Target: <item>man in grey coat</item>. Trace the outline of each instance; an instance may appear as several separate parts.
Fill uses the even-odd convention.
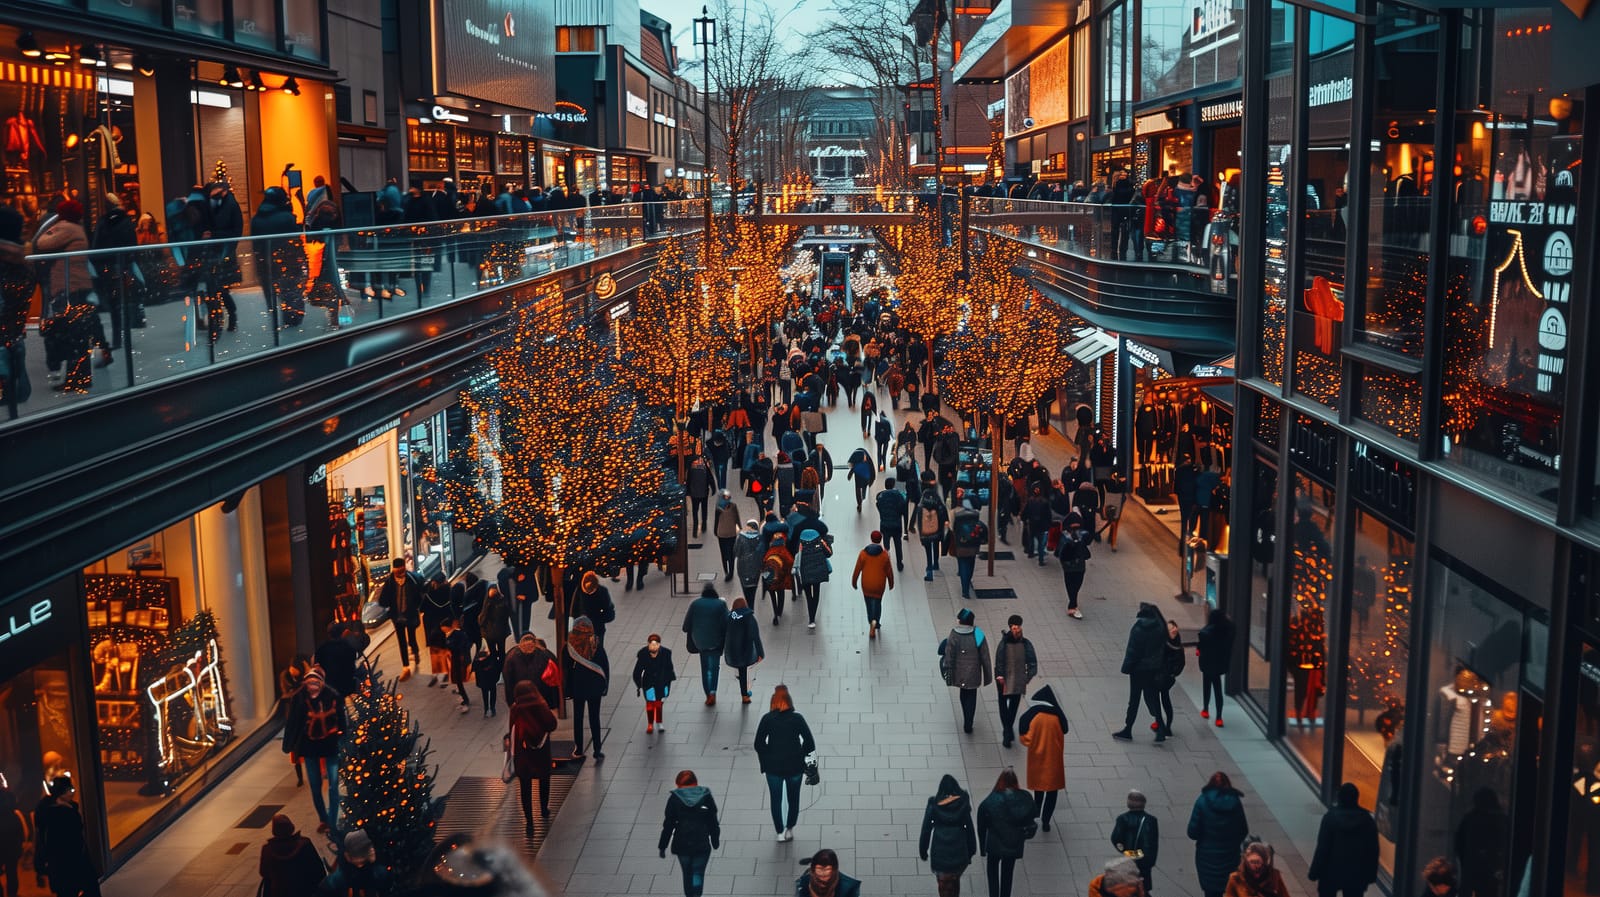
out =
[[[990,656],[984,632],[975,626],[975,615],[970,609],[964,608],[958,612],[957,623],[940,647],[941,669],[947,684],[960,690],[964,732],[972,734],[978,689],[989,684],[993,678]]]

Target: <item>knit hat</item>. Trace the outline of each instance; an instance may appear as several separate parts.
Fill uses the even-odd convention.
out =
[[[1017,614],[1012,614],[1008,619],[1007,624],[1008,626],[1017,625],[1022,625],[1024,621],[1021,615]]]
[[[278,838],[283,838],[293,836],[296,832],[295,826],[288,816],[280,813],[273,816],[271,823],[271,832],[273,837]]]
[[[883,537],[881,531],[873,530],[870,535],[871,542],[876,544],[881,543]]]
[[[973,625],[975,622],[975,615],[969,608],[962,608],[957,615],[958,624],[963,625]]]
[[[1141,810],[1145,809],[1147,801],[1146,796],[1141,792],[1135,789],[1130,791],[1127,796],[1127,807],[1131,810]]]
[[[81,222],[84,211],[82,204],[76,200],[69,199],[62,202],[58,205],[56,211],[57,215],[63,219],[74,222]]]
[[[354,829],[345,835],[343,843],[343,849],[346,855],[353,860],[362,861],[369,863],[375,860],[376,854],[372,841],[366,832],[361,829]]]

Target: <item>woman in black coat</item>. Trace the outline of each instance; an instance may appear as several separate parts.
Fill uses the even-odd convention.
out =
[[[780,685],[774,689],[769,712],[765,714],[758,725],[754,746],[769,787],[772,816],[778,841],[793,841],[793,827],[798,823],[798,801],[807,755],[815,750],[814,738],[803,716],[796,712],[786,686]],[[788,802],[787,817],[783,813],[783,798],[786,791]]]
[[[1210,779],[1195,803],[1187,829],[1188,838],[1195,841],[1195,866],[1199,884],[1205,897],[1221,897],[1227,887],[1230,875],[1240,866],[1240,845],[1250,830],[1242,806],[1242,794],[1232,787],[1230,778],[1218,770]]]
[[[1028,835],[1025,829],[1034,819],[1034,800],[1022,789],[1015,772],[1009,767],[1001,772],[991,794],[979,804],[976,823],[979,852],[987,857],[988,897],[1010,897],[1016,861],[1022,857]]]
[[[1168,731],[1170,731],[1174,716],[1171,693],[1186,664],[1186,660],[1180,631],[1176,621],[1168,620],[1166,624],[1166,640],[1162,656],[1162,669],[1159,681],[1159,693],[1160,705]],[[1158,724],[1152,723],[1152,729],[1156,728]]]
[[[601,749],[600,700],[607,694],[609,685],[609,662],[603,647],[598,642],[593,625],[587,617],[580,616],[574,623],[566,644],[565,681],[566,693],[573,703],[574,749],[572,759],[582,759],[584,755],[584,721],[587,714],[596,761],[602,761],[605,756]]]
[[[685,769],[676,776],[674,789],[669,797],[665,811],[662,831],[658,844],[658,854],[665,859],[669,844],[681,867],[685,897],[698,897],[702,894],[706,869],[712,850],[720,848],[720,829],[717,806],[708,788],[699,785],[695,773]]]
[[[758,621],[744,597],[734,599],[728,618],[723,647],[723,658],[727,665],[737,671],[743,705],[751,703],[751,693],[748,686],[748,672],[749,668],[764,659],[764,649],[759,631]]]
[[[1209,718],[1211,701],[1214,693],[1216,707],[1216,727],[1223,727],[1223,705],[1224,679],[1232,656],[1235,631],[1234,625],[1223,610],[1217,608],[1210,611],[1207,624],[1198,634],[1198,665],[1203,677],[1203,701],[1202,718]]]
[[[924,815],[919,842],[919,854],[930,866],[936,877],[940,896],[959,894],[961,876],[977,852],[977,840],[974,827],[972,805],[969,797],[953,776],[944,774],[936,794],[929,799]]]

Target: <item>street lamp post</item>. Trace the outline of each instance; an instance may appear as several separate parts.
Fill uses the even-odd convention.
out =
[[[703,154],[704,226],[702,242],[703,266],[709,270],[711,264],[710,247],[712,223],[711,174],[711,113],[709,93],[709,52],[716,43],[716,20],[709,16],[708,7],[702,6],[702,16],[693,20],[695,28],[695,45],[701,49],[703,77],[703,90],[704,150]]]

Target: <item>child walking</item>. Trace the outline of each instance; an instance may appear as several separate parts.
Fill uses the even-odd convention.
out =
[[[666,732],[662,714],[664,701],[670,691],[670,683],[676,679],[671,650],[662,646],[660,635],[652,633],[648,638],[646,647],[639,649],[632,679],[645,700],[647,712],[647,734],[660,730]]]
[[[503,662],[496,657],[486,648],[479,651],[472,665],[473,676],[481,694],[485,718],[497,716],[497,687],[501,677]]]

